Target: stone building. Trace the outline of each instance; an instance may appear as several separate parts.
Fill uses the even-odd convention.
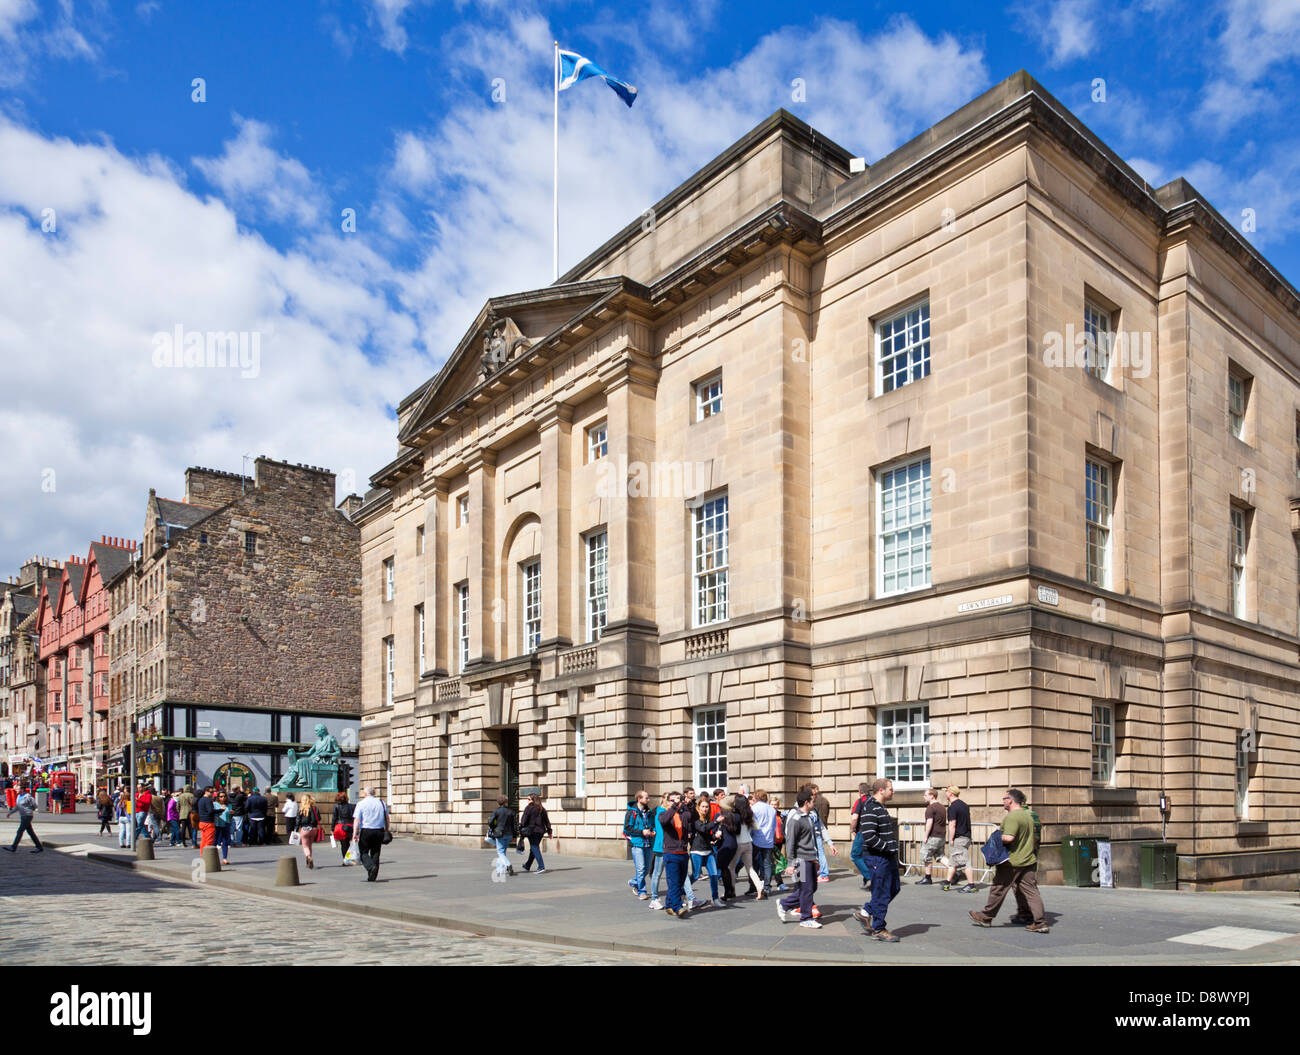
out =
[[[360,585],[358,528],[334,506],[335,476],[327,470],[259,457],[252,477],[197,467],[186,470],[184,500],[173,501],[149,492],[139,560],[111,583],[110,699],[111,763],[116,771],[128,772],[132,716],[136,725],[137,773],[166,788],[231,780],[265,788],[282,775],[287,750],[313,741],[312,726],[320,719],[354,756],[360,701]]]
[[[1136,884],[1139,844],[1165,837],[1177,844],[1182,882],[1225,887],[1292,883],[1300,861],[1300,580],[1300,300],[1295,289],[1183,179],[1152,188],[1027,74],[1017,73],[887,156],[866,164],[784,111],[774,114],[548,288],[490,298],[437,374],[398,404],[398,457],[374,475],[363,509],[363,777],[387,785],[400,829],[476,843],[497,795],[542,789],[565,850],[621,855],[620,812],[633,790],[750,785],[784,797],[814,777],[834,803],[830,827],[841,837],[859,780],[892,776],[900,819],[919,822],[923,787],[958,783],[980,822],[996,822],[1007,785],[1024,787],[1044,822],[1046,878],[1058,877],[1060,839],[1084,833],[1112,840],[1117,883]]]
[[[18,776],[28,771],[33,755],[40,756],[45,750],[41,723],[45,720],[44,679],[36,676],[37,636],[35,632],[35,618],[39,605],[39,597],[48,576],[61,574],[59,562],[35,557],[22,565],[18,574],[0,583],[0,776]]]

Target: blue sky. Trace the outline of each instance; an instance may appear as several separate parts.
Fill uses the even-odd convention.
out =
[[[487,296],[546,284],[550,278],[551,40],[587,55],[641,90],[632,111],[595,81],[562,96],[562,267],[573,263],[776,108],[784,106],[871,162],[1019,68],[1027,69],[1154,185],[1184,175],[1245,233],[1292,283],[1300,279],[1300,134],[1291,118],[1300,54],[1300,0],[1242,0],[919,5],[672,2],[624,5],[335,0],[285,3],[201,0],[130,3],[0,0],[0,380],[7,398],[0,414],[0,485],[12,500],[0,527],[0,564],[6,574],[31,553],[65,558],[102,534],[139,536],[147,488],[178,498],[186,464],[238,468],[245,453],[331,466],[355,490],[394,453],[393,405],[435,370]],[[149,358],[153,337],[175,328],[258,333],[261,357],[254,375],[159,370]],[[340,229],[342,210],[356,210],[356,233]],[[206,101],[192,101],[192,80],[203,77]]]

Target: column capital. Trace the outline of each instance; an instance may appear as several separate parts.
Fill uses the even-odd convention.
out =
[[[572,423],[573,417],[573,406],[560,402],[549,402],[534,411],[534,418],[540,431],[544,431],[558,425],[567,425]]]
[[[624,349],[619,355],[602,363],[598,370],[598,375],[607,394],[630,384],[640,385],[653,391],[657,386],[659,371],[650,354],[629,347]]]
[[[497,462],[497,455],[495,451],[488,449],[475,448],[466,452],[463,456],[466,471],[472,473],[479,469],[494,468]]]

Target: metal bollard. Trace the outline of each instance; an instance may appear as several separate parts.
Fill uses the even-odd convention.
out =
[[[300,886],[296,855],[281,856],[278,861],[277,872],[274,886]]]
[[[219,851],[216,846],[203,847],[201,852],[204,872],[209,873],[220,872],[221,870]]]
[[[136,860],[150,861],[155,860],[154,847],[153,839],[142,837],[136,841]]]

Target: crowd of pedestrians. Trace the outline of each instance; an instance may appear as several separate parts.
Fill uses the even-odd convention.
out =
[[[758,900],[780,894],[776,909],[779,918],[809,929],[822,927],[815,895],[819,885],[830,881],[829,858],[839,854],[828,828],[830,803],[814,783],[799,788],[794,805],[783,813],[765,790],[740,786],[737,792],[669,791],[655,807],[644,789],[628,802],[621,831],[630,848],[634,875],[626,881],[633,894],[651,909],[681,920],[710,905],[726,907],[737,899],[736,883],[748,879],[746,897]],[[861,786],[851,809],[852,861],[870,895],[855,915],[870,938],[890,944],[901,940],[888,928],[888,912],[902,885],[898,825],[888,806],[894,795],[893,781],[883,778]],[[1038,825],[1021,791],[1010,788],[1003,801],[1008,816],[989,844],[1001,843],[1007,850],[987,858],[995,873],[986,907],[969,913],[974,924],[988,927],[1008,893],[1014,894],[1018,910],[1012,921],[1040,934],[1048,930],[1036,881]],[[934,870],[943,868],[942,890],[951,891],[958,873],[965,873],[961,893],[976,892],[971,862],[970,811],[956,786],[943,790],[926,790],[919,885],[934,886]],[[697,897],[693,886],[707,877],[708,897]]]

